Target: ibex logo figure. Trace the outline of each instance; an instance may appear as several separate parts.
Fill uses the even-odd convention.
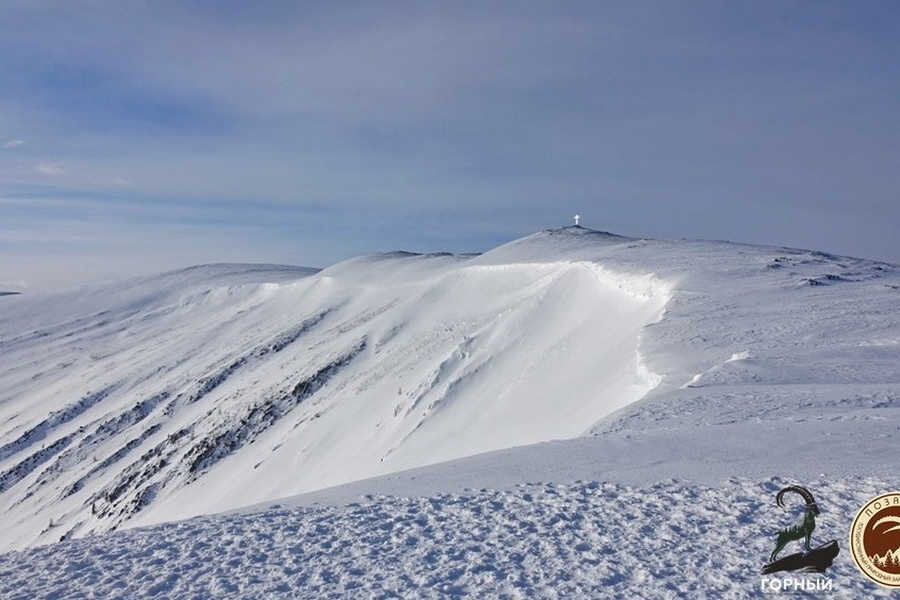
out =
[[[816,517],[820,514],[820,510],[811,492],[803,486],[791,485],[780,490],[776,496],[776,504],[781,508],[785,508],[784,498],[790,492],[797,494],[805,501],[803,519],[791,526],[778,531],[774,550],[770,554],[770,562],[763,566],[762,575],[783,571],[796,571],[824,573],[832,564],[839,551],[837,540],[832,540],[815,548],[811,547],[811,538],[816,526]],[[803,551],[777,559],[778,554],[791,542],[803,540]]]
[[[784,488],[777,493],[776,502],[778,506],[784,508],[783,497],[790,491],[798,494],[805,500],[805,513],[802,521],[790,527],[780,530],[777,535],[776,545],[770,556],[770,562],[774,562],[778,554],[789,542],[797,540],[804,540],[804,550],[811,551],[811,536],[816,526],[815,519],[820,513],[819,509],[810,491],[800,486],[793,485]]]

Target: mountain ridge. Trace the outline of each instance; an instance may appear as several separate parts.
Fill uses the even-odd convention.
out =
[[[219,511],[491,451],[589,434],[606,438],[653,430],[663,415],[674,423],[712,412],[674,411],[673,406],[731,406],[734,386],[752,384],[779,392],[787,385],[849,385],[896,381],[896,320],[890,310],[898,279],[896,270],[881,263],[812,252],[705,242],[642,240],[579,228],[544,230],[478,255],[389,253],[352,258],[321,270],[281,266],[203,265],[68,294],[17,302],[0,322],[0,343],[6,352],[0,374],[0,506],[11,524],[8,548]]]

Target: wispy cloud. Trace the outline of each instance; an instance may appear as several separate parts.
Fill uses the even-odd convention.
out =
[[[60,163],[48,163],[40,163],[34,167],[34,171],[44,176],[51,177],[57,177],[65,174],[66,170],[64,166]]]
[[[890,227],[900,221],[896,162],[900,125],[895,117],[900,80],[900,33],[890,1],[857,6],[801,0],[789,3],[751,3],[741,11],[722,10],[715,2],[696,2],[688,9],[664,3],[519,3],[399,3],[231,2],[54,3],[14,0],[0,19],[0,133],[0,196],[36,189],[60,202],[52,208],[29,199],[15,210],[34,219],[51,240],[75,227],[63,218],[82,219],[70,199],[115,197],[127,215],[120,227],[146,231],[144,251],[167,245],[173,220],[198,223],[209,235],[184,237],[192,253],[173,255],[173,260],[215,260],[226,244],[213,240],[230,225],[246,225],[244,258],[324,265],[347,254],[403,247],[415,250],[479,250],[583,213],[587,225],[654,237],[708,237],[818,248],[900,261],[900,244]],[[34,279],[35,261],[11,259],[0,238],[0,277]],[[82,248],[73,246],[46,259],[63,273],[60,256],[77,261]],[[122,247],[116,260],[143,264],[146,253]],[[15,244],[17,253],[43,248],[44,241]],[[14,209],[0,202],[0,226]]]

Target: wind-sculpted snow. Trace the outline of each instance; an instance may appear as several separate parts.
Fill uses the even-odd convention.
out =
[[[188,394],[180,394],[166,409],[167,414],[171,414],[177,405],[193,404],[222,384],[239,369],[246,366],[253,361],[264,357],[270,353],[278,353],[324,319],[334,309],[327,309],[304,320],[298,325],[278,334],[272,339],[263,344],[259,345],[246,354],[230,362],[227,366],[201,378],[197,383],[196,389]]]
[[[203,471],[243,446],[252,443],[263,432],[270,428],[277,421],[319,390],[338,372],[348,364],[365,349],[365,341],[361,341],[348,353],[327,364],[311,375],[300,380],[287,394],[275,399],[270,399],[248,408],[235,424],[228,423],[224,431],[217,431],[194,446],[187,452],[185,459],[189,464],[188,471],[193,474]]]
[[[67,497],[79,491],[84,488],[86,482],[96,475],[123,458],[142,443],[145,439],[157,433],[161,427],[159,423],[145,430],[141,433],[140,437],[130,440],[121,448],[109,456],[90,470],[85,475],[63,490],[62,497]]]
[[[735,478],[713,487],[670,481],[640,488],[591,481],[523,484],[506,491],[490,489],[420,497],[366,496],[344,507],[281,508],[276,503],[264,512],[207,517],[77,540],[0,556],[0,595],[11,600],[28,600],[60,597],[269,599],[386,598],[746,598],[762,596],[759,570],[772,548],[774,535],[790,516],[774,506],[773,494],[790,482],[774,477],[759,483]],[[822,509],[814,536],[817,544],[836,538],[843,548],[851,512],[892,483],[880,478],[810,481]],[[845,547],[827,573],[833,587],[827,598],[891,598],[891,590],[875,585],[857,571]],[[798,575],[814,585],[820,575]]]
[[[90,393],[73,403],[60,410],[50,412],[46,419],[26,431],[13,441],[0,447],[0,460],[24,450],[37,442],[43,440],[55,428],[72,420],[102,400],[113,390],[112,386],[95,393]]]
[[[554,260],[546,263],[473,264],[477,256],[392,254],[350,260],[310,276],[309,271],[224,265],[186,270],[110,287],[15,303],[22,325],[17,331],[11,318],[0,318],[5,353],[0,379],[8,384],[0,415],[5,431],[0,469],[0,498],[15,527],[3,544],[20,545],[53,538],[59,530],[74,536],[117,528],[139,516],[151,520],[222,509],[484,451],[553,438],[577,436],[601,416],[640,397],[659,380],[638,360],[637,339],[644,324],[657,320],[668,297],[665,284],[648,273],[617,274],[589,261]],[[581,351],[570,361],[570,350],[591,347],[602,334],[609,341],[597,355]],[[559,385],[569,389],[562,399],[546,400]]]
[[[391,253],[352,259],[320,271],[279,266],[211,265],[64,293],[4,297],[0,323],[0,509],[4,522],[1,550],[230,509],[463,458],[524,447],[530,463],[563,476],[567,469],[542,463],[533,443],[566,440],[612,478],[675,472],[727,474],[729,464],[762,476],[784,473],[785,465],[768,465],[760,444],[779,445],[778,457],[799,457],[795,472],[823,472],[823,464],[841,465],[842,476],[865,463],[865,439],[883,450],[896,437],[895,414],[900,393],[900,275],[895,265],[796,249],[744,246],[722,242],[642,240],[579,228],[547,230],[479,255]],[[811,457],[824,448],[824,438],[853,460]]]
[[[111,519],[109,527],[113,528],[146,507],[154,497],[173,483],[186,480],[190,482],[200,478],[210,467],[254,441],[280,419],[318,391],[336,374],[364,350],[366,345],[364,340],[356,344],[349,352],[330,361],[310,375],[302,377],[289,391],[277,397],[264,399],[258,403],[245,406],[239,413],[223,419],[213,410],[191,425],[167,437],[129,466],[105,488],[90,498],[91,512],[103,520]],[[65,492],[79,491],[81,484]],[[209,431],[198,439],[198,432]],[[163,478],[156,477],[166,469]]]
[[[59,454],[51,466],[43,470],[37,480],[29,486],[25,499],[29,498],[41,487],[54,480],[68,469],[93,456],[97,447],[105,441],[117,435],[121,432],[144,419],[167,397],[167,393],[162,393],[138,402],[132,407],[115,417],[103,422],[91,433],[83,437],[75,448],[70,448]],[[68,495],[76,491],[75,487],[70,487],[63,495]],[[108,466],[107,461],[103,462]]]
[[[46,445],[36,452],[30,455],[4,472],[0,474],[0,493],[5,491],[17,483],[31,473],[41,465],[49,460],[59,452],[71,444],[74,434],[70,434],[56,440],[48,446]]]

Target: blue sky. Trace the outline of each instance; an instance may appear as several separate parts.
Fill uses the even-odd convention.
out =
[[[640,236],[707,238],[808,247],[900,262],[900,6],[895,2],[564,2],[560,3],[284,2],[58,2],[7,0],[0,10],[0,286],[37,288],[154,271],[212,261],[259,261],[321,266],[364,252],[394,249],[480,251],[547,226],[566,224],[577,211],[591,227]]]

